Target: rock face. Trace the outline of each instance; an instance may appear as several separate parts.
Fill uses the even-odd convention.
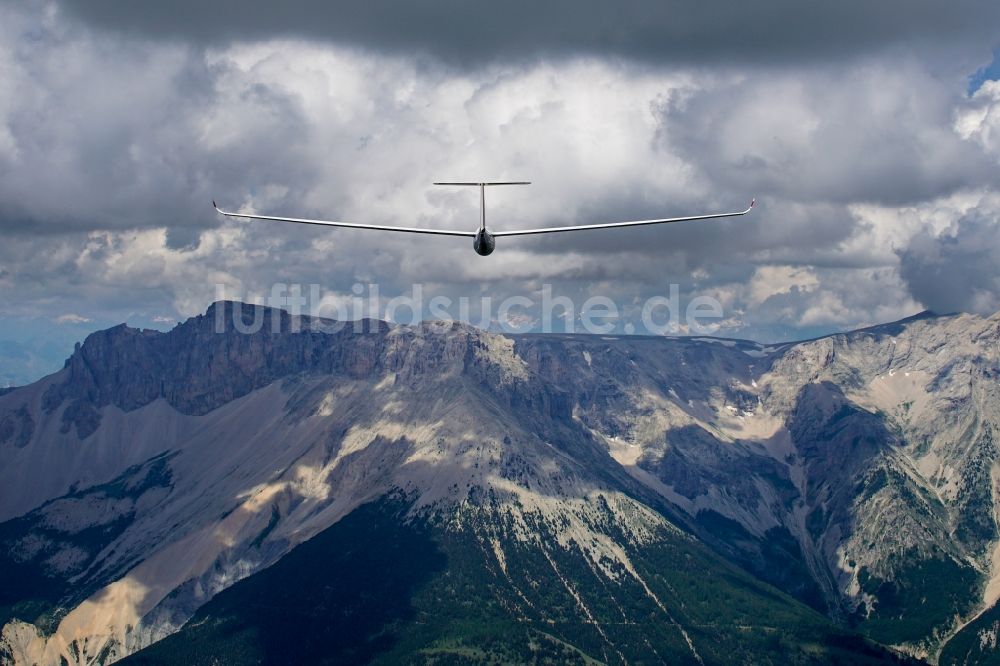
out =
[[[339,324],[231,303],[219,303],[167,333],[117,327],[88,336],[59,373],[0,396],[0,662],[106,664],[134,653],[139,663],[193,663],[191,650],[244,655],[234,661],[314,661],[336,652],[342,661],[454,658],[701,662],[807,663],[840,657],[854,663],[896,658],[852,631],[929,662],[970,663],[997,657],[994,605],[1000,595],[996,436],[1000,417],[1000,317],[928,316],[807,342],[772,346],[722,339],[538,335],[505,337],[450,323],[404,327],[373,321]],[[295,605],[289,595],[303,595],[324,612],[306,617],[298,631],[266,608]],[[412,559],[388,543],[411,543]],[[328,642],[302,642],[305,629]]]
[[[492,365],[479,361],[480,355],[488,357],[491,338],[476,335],[473,331],[452,325],[393,330],[385,322],[365,320],[358,326],[305,318],[293,318],[284,311],[223,303],[213,305],[205,315],[186,321],[169,334],[131,329],[123,325],[91,335],[66,364],[67,378],[50,388],[43,397],[43,407],[50,412],[70,400],[70,410],[63,412],[64,426],[74,425],[82,439],[96,430],[100,421],[99,409],[112,404],[128,412],[162,398],[183,414],[202,415],[281,378],[303,373],[360,379],[394,373],[396,381],[420,380],[426,373],[467,371],[471,374],[494,372]]]
[[[612,453],[635,477],[684,509],[694,532],[750,570],[842,622],[912,654],[934,660],[943,644],[981,610],[994,604],[1000,594],[997,564],[997,438],[1000,402],[1000,317],[926,317],[772,349],[737,341],[620,339],[612,341],[530,338],[520,341],[518,350],[542,372],[571,385],[578,417],[606,440]]]

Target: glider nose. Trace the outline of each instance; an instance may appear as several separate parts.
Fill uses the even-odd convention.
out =
[[[483,229],[478,232],[474,238],[473,246],[476,253],[482,256],[488,256],[495,250],[495,240],[494,236],[484,229]]]

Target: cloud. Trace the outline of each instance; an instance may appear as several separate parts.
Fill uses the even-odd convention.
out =
[[[867,202],[899,206],[944,196],[964,188],[973,188],[995,182],[1000,170],[980,147],[963,140],[951,126],[956,107],[965,108],[966,100],[952,81],[939,79],[915,60],[868,61],[852,67],[751,76],[743,74],[667,98],[661,107],[664,138],[671,147],[702,169],[712,182],[746,191],[765,192],[791,202],[840,204]]]
[[[799,292],[805,292],[812,291],[819,285],[819,281],[814,271],[808,268],[788,266],[761,266],[756,269],[749,285],[749,295],[747,302],[750,306],[760,305],[769,298],[776,295],[790,293],[793,289]]]
[[[965,139],[978,144],[986,151],[994,156],[996,160],[1000,162],[1000,81],[994,80],[989,80],[982,83],[969,102],[955,114],[954,130]]]
[[[948,313],[961,311],[991,314],[1000,310],[1000,273],[996,270],[1000,263],[1000,218],[995,199],[991,205],[984,205],[969,211],[948,228],[938,233],[925,228],[916,234],[899,253],[901,276],[914,297],[928,309],[938,313]]]
[[[56,322],[60,324],[83,324],[93,321],[91,318],[72,313],[67,313],[57,317]]]
[[[459,68],[499,62],[521,64],[542,59],[583,55],[621,56],[651,63],[698,65],[709,63],[799,63],[848,58],[902,47],[934,57],[941,50],[973,51],[984,61],[997,41],[1000,7],[987,0],[960,0],[945,5],[935,0],[887,0],[877,3],[855,0],[833,3],[803,3],[797,0],[777,0],[765,3],[704,4],[672,0],[628,0],[611,4],[594,0],[558,0],[542,3],[519,0],[503,3],[454,1],[353,3],[299,0],[280,3],[220,0],[186,0],[155,6],[123,0],[64,0],[63,9],[93,26],[121,34],[215,46],[238,42],[299,37],[361,47],[374,52],[405,55],[424,54]]]
[[[263,7],[229,12],[223,3],[200,4],[189,12],[98,3],[5,5],[0,11],[0,286],[2,313],[49,318],[76,311],[98,321],[192,315],[203,311],[223,284],[229,296],[261,301],[279,284],[319,285],[318,304],[350,304],[353,284],[379,283],[383,302],[421,283],[425,295],[480,302],[481,297],[539,296],[547,284],[580,305],[591,295],[609,296],[619,307],[618,327],[639,323],[643,300],[678,287],[682,301],[709,294],[725,307],[720,333],[781,340],[905,316],[921,308],[927,291],[905,266],[937,256],[927,248],[968,232],[956,222],[975,207],[984,221],[994,218],[1000,203],[983,196],[998,176],[994,87],[988,83],[969,99],[965,78],[989,57],[993,6],[902,11],[883,20],[866,3],[841,7],[858,25],[837,38],[829,8],[815,6],[809,18],[789,9],[779,36],[774,6],[751,16],[739,5],[724,15],[704,9],[620,7],[603,25],[581,8],[567,15],[562,36],[529,25],[503,30],[503,20],[467,44],[450,35],[474,15],[465,5],[447,26],[438,21],[443,5],[391,14],[401,36],[394,41],[366,7],[344,21],[364,23],[352,37],[317,4],[309,22]],[[434,179],[529,178],[532,187],[489,191],[488,221],[497,228],[580,223],[741,209],[755,195],[760,205],[747,217],[701,224],[502,240],[493,257],[477,258],[466,239],[432,239],[220,219],[208,204],[293,215],[444,228],[475,226],[479,208],[474,191],[431,187]],[[737,35],[733,45],[665,39],[689,25],[691,35]],[[223,37],[215,41],[202,34],[201,18]],[[644,38],[642,19],[664,39]],[[747,20],[745,35],[729,28],[736,20]],[[539,321],[538,310],[526,310],[522,322]],[[990,293],[990,280],[977,277],[980,291]],[[478,18],[501,9],[476,7]]]
[[[941,313],[963,311],[990,314],[1000,309],[1000,274],[996,268],[1000,263],[1000,197],[988,189],[986,194],[966,202],[935,225],[925,225],[898,250],[901,276],[915,298],[930,310]],[[985,81],[969,101],[954,113],[954,131],[971,145],[979,146],[994,163],[1000,163],[1000,81]]]

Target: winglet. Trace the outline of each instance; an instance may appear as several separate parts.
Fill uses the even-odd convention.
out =
[[[214,199],[213,199],[212,203],[214,208],[217,210],[218,210],[218,207]]]
[[[754,197],[750,203],[749,208],[752,209],[755,205],[756,200]]]

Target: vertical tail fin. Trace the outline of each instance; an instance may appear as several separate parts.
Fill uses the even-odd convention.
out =
[[[489,186],[510,185],[530,185],[531,181],[494,181],[490,182],[434,182],[433,185],[456,186],[478,186],[480,189],[481,217],[480,232],[486,229],[485,205],[485,187]]]

